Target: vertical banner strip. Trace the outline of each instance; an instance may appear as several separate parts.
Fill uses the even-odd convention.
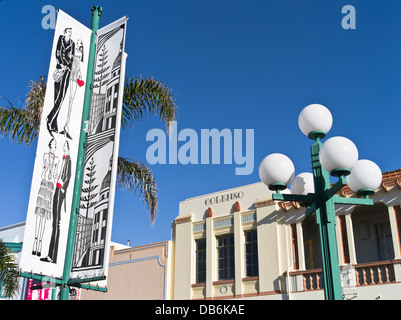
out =
[[[107,275],[113,214],[115,187],[117,172],[119,141],[124,88],[126,52],[124,52],[127,16],[116,21],[98,30],[98,33],[92,93],[89,119],[87,127],[87,146],[85,154],[83,180],[80,197],[79,211],[76,231],[71,274],[73,278],[93,277]]]
[[[45,97],[43,107],[29,200],[23,246],[21,256],[20,268],[28,272],[46,275],[50,277],[61,277],[63,272],[74,181],[80,128],[84,95],[84,81],[86,77],[90,37],[91,30],[59,9],[53,42]]]

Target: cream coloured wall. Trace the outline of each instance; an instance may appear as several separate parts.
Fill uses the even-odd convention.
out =
[[[253,210],[255,209],[255,200],[259,198],[265,198],[273,193],[261,182],[252,184],[230,189],[225,190],[187,199],[179,203],[179,217],[184,216],[191,213],[192,217],[192,222],[204,221],[206,217],[206,212],[209,207],[213,209],[214,215],[215,218],[228,215],[233,213],[233,206],[237,200],[240,202],[242,211]]]
[[[171,241],[162,242],[136,247],[129,247],[118,250],[113,246],[111,247],[107,286],[108,291],[105,293],[88,290],[81,290],[81,300],[140,300],[171,299],[171,266],[169,262],[171,251]]]
[[[180,219],[176,219],[173,225],[173,238],[172,240],[174,248],[174,288],[173,299],[187,299],[190,294],[192,278],[193,276],[192,271],[193,251],[194,251],[192,235],[191,214],[180,217]]]
[[[174,284],[174,299],[208,299],[241,298],[262,295],[274,295],[279,293],[280,287],[280,249],[277,244],[280,233],[276,220],[277,206],[271,200],[271,191],[262,183],[253,184],[188,199],[181,202],[179,214],[173,223],[173,243],[175,247],[174,260],[175,271]],[[235,277],[230,280],[222,280],[218,279],[217,235],[234,234],[234,243]],[[247,278],[245,268],[245,243],[244,230],[257,229],[259,260],[260,272],[258,277]],[[196,262],[195,239],[206,238],[206,283],[196,283]],[[263,205],[257,208],[256,200],[260,198],[268,200],[270,205]],[[238,200],[239,206],[234,207]]]
[[[259,262],[259,289],[261,293],[267,293],[272,294],[280,291],[279,274],[280,276],[280,259],[279,254],[280,248],[278,245],[279,230],[276,221],[277,212],[276,211],[276,204],[271,204],[273,205],[264,206],[257,209],[257,227]]]

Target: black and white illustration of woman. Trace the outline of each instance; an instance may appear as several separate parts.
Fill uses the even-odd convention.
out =
[[[68,139],[72,139],[72,138],[69,132],[69,126],[71,114],[72,107],[77,88],[77,86],[81,87],[84,85],[84,81],[82,79],[81,67],[80,65],[83,61],[84,49],[82,40],[78,40],[76,44],[71,71],[70,80],[70,91],[69,104],[67,116],[63,131],[60,132],[60,134],[64,134]]]
[[[35,237],[33,245],[32,254],[39,256],[41,255],[43,237],[47,221],[51,219],[54,188],[57,180],[57,171],[59,162],[59,158],[55,156],[55,152],[57,145],[56,141],[53,137],[49,143],[49,151],[43,155],[43,170],[41,178],[42,178],[37,198],[35,210],[36,221],[35,224]]]
[[[70,150],[68,141],[65,141],[63,148],[63,157],[60,171],[53,197],[52,206],[52,231],[48,253],[46,257],[40,259],[41,261],[46,262],[57,263],[58,247],[59,242],[60,230],[61,215],[62,211],[66,212],[66,194],[71,177],[71,163]]]

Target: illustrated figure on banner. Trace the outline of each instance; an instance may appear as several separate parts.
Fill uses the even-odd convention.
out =
[[[39,260],[45,262],[57,263],[57,257],[60,229],[61,213],[66,211],[66,193],[71,176],[71,166],[70,149],[68,141],[65,141],[63,148],[64,153],[59,174],[57,171],[59,163],[59,159],[55,154],[57,143],[54,133],[62,134],[68,139],[72,139],[69,130],[72,109],[77,87],[81,87],[85,84],[82,79],[81,64],[84,60],[84,47],[81,38],[75,44],[72,39],[72,28],[65,28],[63,34],[59,36],[57,43],[55,54],[57,63],[55,72],[53,73],[54,87],[54,105],[50,112],[46,118],[47,129],[51,135],[51,139],[49,143],[49,152],[43,155],[43,171],[41,184],[38,192],[36,209],[35,210],[36,219],[35,230],[35,237],[32,250],[32,254],[41,257],[46,224],[47,220],[52,220],[50,242],[48,245],[48,254]],[[58,119],[63,103],[68,92],[70,96],[68,106],[68,112],[65,119],[65,123],[62,132],[58,131]],[[50,230],[45,232],[50,233]]]
[[[82,75],[80,65],[83,60],[84,53],[83,51],[84,49],[82,40],[79,39],[76,44],[75,49],[72,65],[71,71],[70,82],[70,92],[68,112],[66,122],[63,129],[60,133],[65,135],[68,139],[72,139],[69,133],[69,126],[71,114],[72,107],[77,88],[77,86],[81,87],[84,85],[84,81],[82,79]]]
[[[58,125],[57,120],[60,110],[62,104],[67,90],[69,85],[74,53],[75,51],[75,45],[71,38],[72,34],[72,28],[66,28],[63,35],[60,35],[57,43],[56,52],[56,59],[57,61],[56,70],[53,74],[54,84],[54,105],[52,109],[48,115],[46,119],[47,124],[47,128],[51,136],[53,136],[53,132],[58,133]]]
[[[57,263],[58,246],[60,233],[60,228],[61,214],[62,210],[66,213],[66,192],[70,181],[71,175],[71,162],[69,145],[68,141],[65,141],[63,148],[64,153],[59,177],[56,186],[53,198],[52,209],[52,231],[49,248],[48,255],[45,257],[40,259],[41,261],[46,262]]]
[[[35,210],[36,221],[35,224],[35,237],[33,245],[32,254],[39,256],[41,255],[42,243],[44,233],[47,221],[51,219],[52,213],[53,196],[59,161],[59,158],[55,154],[57,144],[54,138],[49,143],[49,152],[43,155],[43,169],[42,178],[37,198]]]

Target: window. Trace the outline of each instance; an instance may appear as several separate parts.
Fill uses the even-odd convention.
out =
[[[375,224],[376,241],[378,250],[379,261],[388,260],[394,259],[395,255],[394,254],[394,249],[393,245],[391,232],[391,228],[389,223],[382,223],[378,224]]]
[[[206,282],[206,239],[198,239],[200,240],[196,240],[196,283],[202,283]]]
[[[292,242],[293,260],[293,268],[296,270],[300,269],[299,268],[299,256],[298,249],[297,230],[295,222],[294,224],[291,224],[291,238]],[[311,259],[312,259],[311,265],[312,264],[313,266],[313,258],[312,251],[310,251],[311,253],[311,255],[306,258],[306,260]],[[313,248],[312,247],[312,243],[311,241],[309,249]],[[306,240],[305,243],[307,243]],[[307,250],[304,251],[307,252]]]
[[[342,243],[343,251],[344,262],[345,264],[349,264],[350,263],[350,259],[348,242],[348,238],[346,228],[346,222],[345,215],[340,215],[339,217],[341,232]]]
[[[258,256],[257,237],[257,233],[256,229],[248,231],[245,231],[245,257],[246,273],[246,277],[258,276]]]
[[[394,209],[397,225],[398,235],[398,239],[401,246],[401,206],[399,205],[397,205],[393,207]]]
[[[217,237],[218,262],[218,274],[219,280],[226,280],[235,278],[234,257],[234,238],[233,234],[229,234],[231,235],[226,235]]]

